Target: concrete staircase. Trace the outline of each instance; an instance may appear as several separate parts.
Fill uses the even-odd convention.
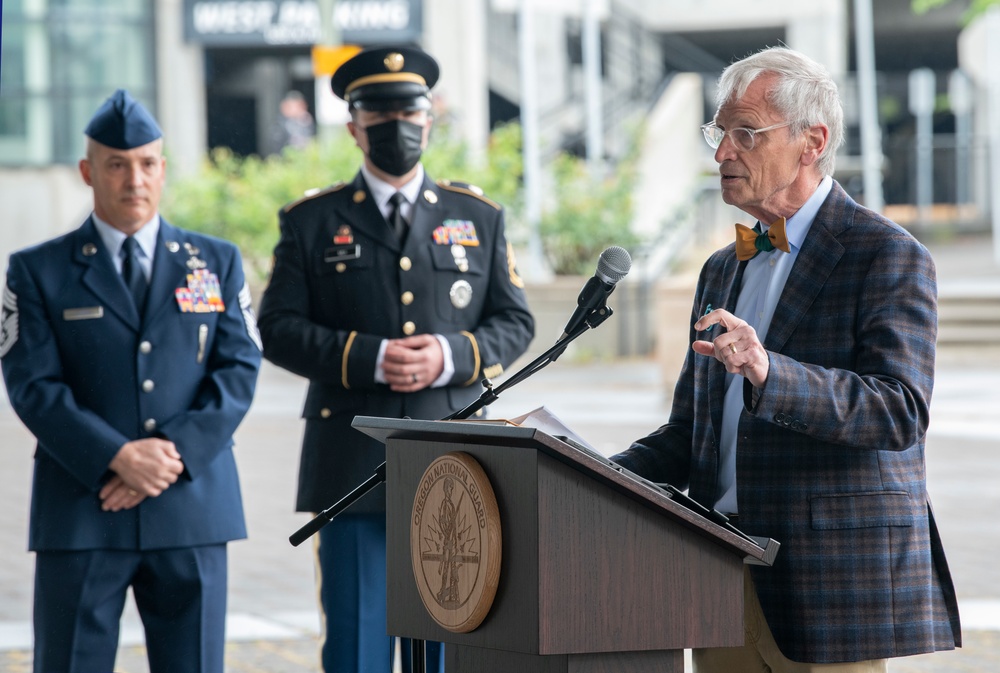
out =
[[[968,359],[987,358],[991,361],[1000,361],[1000,278],[941,283],[938,300],[939,321],[938,348],[939,357]]]
[[[949,239],[924,241],[935,260],[938,278],[938,309],[939,315],[938,360],[960,360],[989,362],[994,364],[1000,362],[1000,264],[997,260],[992,238],[987,231],[968,235],[954,235]]]

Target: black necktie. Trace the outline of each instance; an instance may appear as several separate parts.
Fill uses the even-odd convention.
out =
[[[134,238],[130,236],[124,240],[121,248],[122,262],[122,274],[124,281],[132,296],[139,315],[143,314],[148,287],[148,283],[138,259],[137,251],[138,245]]]
[[[392,227],[397,239],[402,246],[405,241],[407,232],[407,225],[402,213],[402,204],[406,201],[401,192],[395,192],[390,199],[391,209],[389,217],[389,223]]]

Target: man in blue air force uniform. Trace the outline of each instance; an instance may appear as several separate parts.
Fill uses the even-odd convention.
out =
[[[260,320],[265,358],[311,380],[303,414],[306,421],[300,468],[297,509],[314,513],[329,508],[370,476],[385,459],[384,446],[350,427],[355,415],[440,419],[470,403],[481,394],[480,379],[497,376],[527,348],[535,328],[505,235],[503,210],[472,186],[428,179],[419,160],[430,130],[430,90],[438,78],[438,64],[421,50],[389,47],[365,50],[344,64],[332,77],[333,92],[350,103],[352,119],[348,126],[365,159],[352,183],[336,185],[285,207],[279,215],[281,231],[271,280],[262,300]],[[386,637],[385,494],[381,488],[371,492],[319,532],[318,556],[325,627],[323,662],[325,672],[390,671],[390,640]],[[428,643],[429,672],[440,670],[439,647]]]
[[[0,355],[11,405],[37,439],[28,547],[37,553],[34,600],[34,671],[102,673],[113,670],[126,589],[131,585],[144,626],[151,673],[223,671],[228,541],[246,537],[232,436],[251,403],[261,356],[257,330],[238,250],[233,244],[173,227],[157,215],[165,168],[160,130],[148,111],[120,89],[100,107],[87,128],[87,154],[78,167],[94,195],[94,212],[78,230],[11,256],[4,293]]]

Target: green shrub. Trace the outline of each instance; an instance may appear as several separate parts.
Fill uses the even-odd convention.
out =
[[[555,274],[589,274],[601,252],[612,243],[630,249],[639,242],[631,230],[632,208],[631,194],[634,184],[634,162],[629,159],[618,164],[614,172],[602,177],[594,176],[586,162],[577,157],[564,154],[556,158],[551,167],[554,186],[553,205],[542,212],[540,231],[546,256]]]
[[[303,149],[288,148],[280,154],[265,158],[254,156],[241,157],[224,148],[213,150],[195,175],[169,181],[161,208],[166,218],[175,224],[233,241],[240,247],[249,270],[262,279],[269,273],[271,255],[278,238],[277,211],[286,204],[302,197],[306,191],[353,179],[363,157],[346,129],[339,128]],[[544,211],[540,227],[546,254],[556,273],[588,273],[601,250],[613,241],[628,248],[635,240],[628,229],[631,216],[630,194],[634,181],[634,162],[630,159],[620,164],[613,175],[597,181],[591,178],[582,160],[567,155],[558,157],[552,167],[555,191]],[[516,243],[527,240],[527,229],[523,219],[521,129],[516,123],[495,128],[483,156],[473,158],[465,145],[450,134],[446,125],[436,126],[423,161],[428,174],[435,179],[452,179],[475,184],[490,198],[506,206],[510,236]]]
[[[169,183],[164,194],[162,211],[167,219],[178,225],[232,241],[240,247],[248,267],[262,278],[268,273],[273,249],[278,239],[277,213],[282,206],[303,196],[307,189],[324,187],[341,180],[350,179],[356,171],[360,154],[355,148],[347,131],[335,134],[329,141],[329,150],[321,152],[318,141],[303,149],[286,148],[280,155],[263,158],[253,155],[242,158],[223,147],[213,150],[195,174]]]
[[[422,160],[427,171],[434,179],[450,179],[470,183],[480,187],[489,198],[504,205],[509,219],[518,220],[521,212],[522,180],[521,133],[519,124],[506,124],[496,127],[490,135],[487,147],[481,157],[473,158],[466,145],[449,134],[448,127],[435,127],[427,150]]]

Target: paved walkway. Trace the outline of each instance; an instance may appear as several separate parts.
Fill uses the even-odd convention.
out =
[[[304,391],[304,381],[266,364],[254,404],[236,439],[250,538],[230,546],[230,592],[227,671],[262,673],[318,673],[317,640],[318,629],[310,543],[293,549],[286,538],[310,517],[292,512],[301,427],[298,416]],[[940,358],[928,444],[928,477],[930,490],[958,590],[967,646],[960,651],[893,660],[892,673],[994,672],[1000,670],[1000,536],[1000,489],[995,488],[1000,468],[1000,359]],[[611,454],[666,420],[668,392],[660,387],[658,365],[650,359],[580,365],[561,360],[506,393],[490,409],[494,417],[514,417],[543,404],[603,453]],[[33,442],[0,395],[0,548],[4,549],[0,572],[0,672],[30,671],[32,555],[24,552]],[[1000,283],[1000,268],[993,264],[988,243],[959,241],[933,247],[942,282]],[[126,614],[117,670],[126,673],[147,672],[138,620],[131,605]]]

